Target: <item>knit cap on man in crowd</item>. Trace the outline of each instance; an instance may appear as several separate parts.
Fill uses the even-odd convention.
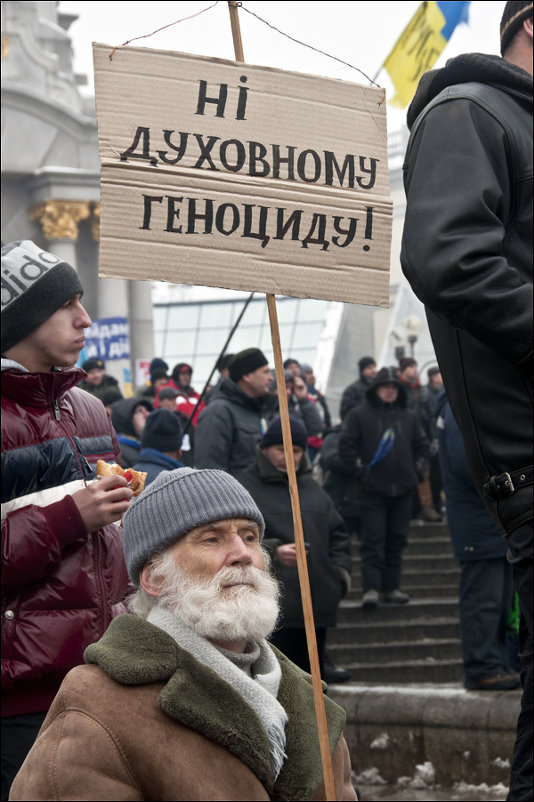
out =
[[[92,322],[81,302],[83,288],[75,268],[29,240],[11,242],[2,248],[1,343],[2,355],[1,436],[2,458],[2,567],[3,571],[2,674],[10,678],[2,694],[2,799],[7,799],[12,781],[34,741],[64,676],[82,661],[85,647],[103,635],[109,621],[126,608],[122,604],[128,585],[122,550],[122,532],[112,523],[120,519],[133,495],[124,477],[105,477],[97,483],[95,467],[97,460],[116,461],[119,457],[118,444],[102,402],[76,386],[87,374],[75,366],[85,342],[84,331]]]
[[[138,460],[133,466],[134,470],[147,473],[145,486],[150,485],[162,471],[168,471],[184,467],[180,460],[182,443],[183,431],[178,415],[165,407],[161,407],[151,412],[147,418],[141,436],[141,449]]]
[[[45,251],[29,240],[8,243],[2,247],[2,281],[1,304],[2,325],[1,338],[1,350],[3,354],[34,331],[54,314],[60,306],[75,296],[83,294],[83,289],[77,273],[72,267],[57,256]]]

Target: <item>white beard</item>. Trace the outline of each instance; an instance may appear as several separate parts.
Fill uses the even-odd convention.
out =
[[[201,580],[186,573],[176,562],[171,554],[163,555],[155,571],[164,577],[158,604],[170,612],[199,635],[209,640],[232,641],[236,640],[259,641],[267,637],[274,629],[279,613],[278,599],[279,595],[278,582],[268,572],[251,566],[241,567],[223,567],[210,580]],[[237,582],[246,582],[232,587],[224,587]]]

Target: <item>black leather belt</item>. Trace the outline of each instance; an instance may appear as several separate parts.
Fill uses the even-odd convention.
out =
[[[505,498],[514,494],[522,487],[532,485],[533,481],[533,466],[511,472],[507,472],[490,477],[489,481],[483,485],[484,494],[488,497],[495,500]]]

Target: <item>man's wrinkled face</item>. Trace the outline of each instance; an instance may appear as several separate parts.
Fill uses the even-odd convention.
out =
[[[256,522],[245,519],[226,519],[195,528],[175,543],[170,549],[181,566],[189,575],[201,579],[210,579],[222,568],[230,566],[251,566],[263,570],[265,566],[263,553],[260,543],[260,531]]]
[[[266,568],[267,555],[262,550],[258,525],[253,521],[239,518],[219,521],[195,528],[170,547],[154,562],[152,582],[156,581],[159,604],[203,637],[218,642],[261,640],[272,632],[278,615],[278,584]],[[142,577],[152,569],[146,565],[141,573]]]

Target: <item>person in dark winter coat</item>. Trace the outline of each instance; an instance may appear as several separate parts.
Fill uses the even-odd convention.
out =
[[[195,465],[199,468],[215,468],[227,471],[235,476],[247,466],[254,457],[254,448],[267,428],[267,422],[265,404],[272,378],[267,359],[260,349],[252,348],[236,354],[229,367],[230,377],[222,381],[218,394],[201,413],[195,435]]]
[[[439,453],[447,501],[447,520],[455,557],[459,561],[461,572],[459,605],[462,651],[466,688],[470,690],[508,690],[519,687],[519,675],[509,670],[507,659],[507,624],[513,596],[512,568],[506,560],[507,546],[475,488],[467,467],[463,441],[445,394],[442,390],[436,404],[438,435],[440,443]]]
[[[132,467],[138,459],[141,448],[140,438],[147,418],[153,408],[151,402],[143,398],[137,397],[119,400],[112,404],[111,420],[117,434],[121,451],[123,467]]]
[[[264,545],[272,555],[274,571],[282,586],[281,615],[280,627],[271,636],[271,641],[294,662],[306,671],[310,670],[307,650],[294,540],[292,512],[280,419],[276,418],[271,424],[256,449],[256,461],[238,476],[238,480],[251,494],[265,519],[266,529]],[[327,628],[335,627],[338,603],[350,587],[350,537],[329,496],[312,478],[310,463],[306,455],[307,433],[300,420],[290,418],[290,422],[304,535],[307,546],[309,576],[321,672],[324,676],[324,653]]]
[[[157,402],[157,408],[165,408],[177,416],[179,422],[183,433],[181,443],[181,453],[180,460],[182,464],[189,467],[193,467],[194,463],[194,455],[195,429],[189,422],[189,418],[180,408],[177,403],[179,393],[174,387],[166,386],[159,391],[156,398]]]
[[[2,412],[1,423],[2,473],[2,799],[8,799],[10,785],[33,742],[59,686],[69,670],[83,662],[84,648],[101,637],[113,617],[126,609],[122,603],[128,584],[120,530],[115,524],[128,507],[132,493],[123,477],[105,477],[96,482],[95,462],[120,460],[119,446],[102,402],[77,386],[85,373],[74,366],[84,343],[84,330],[92,323],[80,301],[83,289],[73,267],[29,241],[10,243],[2,248],[2,275],[10,278],[2,290]]]
[[[309,438],[314,437],[322,433],[323,424],[321,416],[315,403],[309,398],[306,383],[301,377],[296,375],[285,369],[284,376],[286,386],[289,414],[300,421],[305,427]],[[272,420],[279,415],[278,389],[275,377],[271,384],[271,395],[269,399],[269,416]]]
[[[413,410],[418,417],[430,445],[431,455],[437,453],[437,441],[433,425],[432,406],[430,393],[427,387],[421,384],[418,371],[417,361],[412,357],[402,357],[399,362],[398,376],[406,391],[407,408]],[[415,499],[417,503],[415,511],[424,521],[433,522],[439,522],[442,518],[441,514],[434,508],[432,492],[430,481],[430,468],[426,472],[424,478],[419,482]]]
[[[429,326],[450,405],[464,440],[468,464],[476,487],[502,533],[506,536],[521,610],[520,643],[522,682],[524,691],[508,799],[518,802],[532,799],[533,578],[532,555],[533,526],[532,465],[533,439],[532,237],[533,229],[532,181],[533,23],[532,2],[507,2],[501,23],[501,57],[477,53],[458,56],[441,69],[424,74],[408,113],[410,137],[403,171],[407,203],[401,254],[402,268],[417,296],[425,304]]]
[[[149,368],[149,377],[147,382],[136,390],[135,395],[141,397],[145,398],[153,404],[160,389],[168,384],[170,380],[168,374],[169,366],[162,358],[155,357],[151,362]]]
[[[180,462],[182,435],[182,429],[177,414],[165,408],[158,408],[150,413],[146,420],[141,436],[141,451],[137,462],[132,466],[135,470],[147,473],[145,485],[146,487],[164,470],[168,471],[185,466]]]
[[[430,481],[433,503],[434,507],[438,513],[442,514],[443,508],[442,489],[443,491],[439,458],[439,445],[436,426],[435,414],[437,399],[441,392],[444,383],[438,366],[432,366],[427,371],[428,382],[426,386],[429,396],[429,405],[431,417],[431,432],[430,449],[431,453],[430,476]]]
[[[216,368],[219,372],[219,377],[215,385],[208,388],[204,396],[204,403],[206,405],[217,396],[221,384],[224,379],[229,377],[229,366],[235,355],[232,353],[225,353],[219,357],[216,364]]]
[[[308,397],[318,405],[323,419],[323,429],[329,429],[332,425],[332,421],[331,416],[326,398],[316,387],[316,380],[312,366],[303,362],[301,365],[301,375],[307,385]]]
[[[360,538],[360,553],[362,561],[363,607],[377,607],[381,590],[387,603],[407,603],[410,597],[400,591],[402,553],[407,541],[413,493],[428,464],[429,452],[428,443],[415,412],[406,409],[406,392],[392,368],[383,368],[377,375],[362,404],[352,409],[343,422],[339,445],[339,454],[347,469],[354,471],[354,493],[360,496],[361,527]]]
[[[376,375],[377,371],[376,361],[372,357],[366,356],[360,359],[358,364],[359,368],[359,378],[346,387],[343,393],[340,406],[340,418],[343,420],[351,409],[363,402],[367,391],[371,385]]]
[[[87,374],[78,386],[101,400],[105,394],[111,390],[115,390],[119,391],[119,383],[115,378],[105,373],[105,363],[100,359],[96,358],[92,358],[84,361],[81,367]]]
[[[360,510],[360,496],[354,492],[354,481],[355,467],[348,468],[343,462],[339,454],[339,443],[341,435],[342,424],[338,424],[323,434],[323,441],[321,452],[320,463],[324,476],[323,488],[330,496],[337,510],[341,515],[349,533],[359,535],[361,523]]]

